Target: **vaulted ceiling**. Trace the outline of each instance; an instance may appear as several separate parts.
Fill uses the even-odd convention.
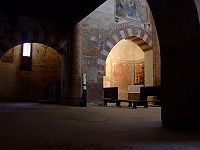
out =
[[[59,1],[51,0],[19,0],[15,1],[11,0],[5,0],[0,6],[0,13],[8,14],[11,18],[11,19],[15,20],[19,16],[24,16],[31,17],[39,19],[47,19],[57,21],[65,24],[69,26],[72,26],[81,20],[85,17],[96,8],[106,1],[107,0],[69,0],[71,1],[65,0],[57,0]]]

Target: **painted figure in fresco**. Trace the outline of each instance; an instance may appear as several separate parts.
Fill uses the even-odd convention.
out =
[[[149,18],[149,11],[148,13],[149,8],[146,0],[116,0],[116,17],[118,18],[122,18],[137,19],[144,23],[148,22]]]
[[[127,2],[126,13],[127,17],[134,18],[138,18],[137,15],[138,17],[137,12],[137,6],[134,0],[128,0]]]
[[[125,17],[125,9],[126,1],[124,0],[116,0],[116,16],[119,17]]]
[[[147,0],[137,0],[136,2],[138,10],[138,15],[141,21],[144,23],[148,22],[149,18],[148,20],[148,14],[149,12],[148,11],[149,7],[148,9],[148,5],[146,1]]]
[[[143,24],[143,29],[148,33],[150,33],[152,29],[151,28],[151,24],[148,22],[147,22]]]

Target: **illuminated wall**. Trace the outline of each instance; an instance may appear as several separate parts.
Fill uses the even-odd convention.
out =
[[[153,51],[151,50],[146,52],[145,51],[144,58],[144,63],[145,69],[144,67],[145,72],[144,70],[145,74],[145,86],[153,86],[154,79],[153,72]]]
[[[82,55],[82,72],[86,73],[87,79],[87,98],[88,102],[92,101],[97,102],[95,101],[102,102],[103,96],[103,78],[104,80],[104,84],[107,86],[111,85],[111,82],[103,76],[104,72],[104,66],[106,62],[107,57],[111,50],[119,41],[123,39],[127,39],[132,37],[136,37],[147,43],[150,48],[146,56],[148,61],[152,61],[151,63],[145,64],[149,66],[149,70],[152,69],[150,73],[148,72],[151,76],[145,79],[148,85],[160,85],[160,52],[159,45],[156,28],[154,22],[154,20],[146,0],[108,0],[96,9],[79,23],[82,25],[82,41],[81,45]],[[129,67],[130,64],[127,64],[126,68]],[[129,79],[130,83],[133,79]],[[145,45],[139,46],[141,47]]]
[[[128,85],[131,85],[136,84],[135,75],[135,64],[136,64],[140,62],[144,62],[144,53],[141,49],[140,47],[130,40],[122,40],[119,42],[113,47],[106,60],[106,73],[104,77],[104,87],[118,87],[119,90],[118,94],[119,99],[128,99]]]
[[[32,43],[32,71],[24,71],[19,69],[20,64],[21,50],[21,45],[19,45],[10,50],[1,58],[0,65],[0,71],[1,69],[0,76],[1,81],[0,84],[0,101],[33,101],[37,99],[48,99],[48,88],[53,85],[56,85],[57,81],[59,81],[61,76],[61,62],[62,60],[60,55],[55,50],[50,47],[46,46],[47,45]]]

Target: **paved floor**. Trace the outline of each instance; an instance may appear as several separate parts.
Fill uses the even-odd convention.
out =
[[[176,131],[168,130],[161,127],[160,107],[150,107],[147,109],[140,107],[137,109],[132,109],[125,106],[121,108],[116,108],[116,106],[111,106],[107,107],[97,106],[91,104],[86,107],[74,107],[48,104],[24,103],[13,103],[9,104],[0,104],[0,150],[161,150],[200,150],[200,132]]]

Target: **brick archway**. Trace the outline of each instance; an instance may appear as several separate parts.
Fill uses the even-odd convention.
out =
[[[105,40],[106,45],[102,51],[100,52],[100,56],[97,61],[98,67],[98,74],[99,76],[103,76],[104,72],[104,67],[107,57],[111,50],[120,40],[125,39],[130,39],[138,45],[143,51],[147,51],[152,49],[152,38],[151,33],[146,32],[146,31],[141,28],[136,27],[134,28],[129,27],[128,24],[123,24],[125,25],[120,25],[120,29],[119,27],[115,30],[111,31],[110,36],[106,42]]]
[[[34,43],[38,43],[46,45],[52,48],[62,55],[62,62],[64,67],[62,68],[61,79],[67,81],[68,75],[68,65],[67,67],[68,59],[67,52],[69,48],[68,43],[69,45],[69,41],[64,29],[63,28],[60,24],[56,24],[56,21],[52,26],[52,22],[48,21],[42,22],[39,20],[27,17],[18,17],[15,23],[14,24],[9,20],[8,16],[2,16],[4,15],[0,16],[1,20],[0,33],[0,58],[9,50],[14,47],[23,43],[27,42]],[[62,92],[61,103],[65,103],[63,102],[66,101],[66,95],[62,94],[65,92]],[[67,91],[67,86],[63,86],[61,83],[61,87],[62,91]]]
[[[27,17],[23,17],[19,19],[18,20],[16,27],[13,27],[8,20],[9,19],[4,19],[2,23],[3,24],[0,28],[0,57],[7,51],[17,45],[21,44],[25,42],[35,43],[39,43],[47,45],[53,48],[58,52],[61,54],[62,53],[67,49],[67,38],[66,38],[61,34],[57,32],[56,32],[51,28],[47,28],[46,26],[42,26],[39,22]],[[23,27],[24,22],[32,22],[32,24],[25,25],[25,27]]]

